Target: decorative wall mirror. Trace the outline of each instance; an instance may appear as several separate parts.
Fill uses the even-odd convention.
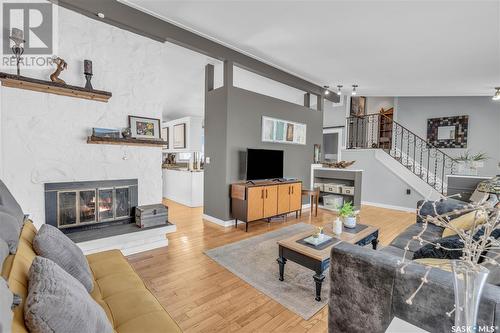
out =
[[[432,118],[427,120],[427,140],[433,145],[439,148],[467,148],[468,126],[468,116],[455,116],[453,117]]]

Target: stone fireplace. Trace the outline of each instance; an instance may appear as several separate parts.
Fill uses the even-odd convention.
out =
[[[137,205],[138,187],[138,179],[126,179],[124,180],[90,181],[74,182],[52,183],[45,184],[45,209],[46,223],[54,226],[66,233],[83,230],[99,228],[111,224],[123,224],[133,222],[134,209]]]

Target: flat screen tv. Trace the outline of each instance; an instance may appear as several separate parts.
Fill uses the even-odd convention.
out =
[[[252,149],[247,149],[246,178],[248,180],[272,179],[279,178],[283,178],[283,168],[284,152],[280,150]]]

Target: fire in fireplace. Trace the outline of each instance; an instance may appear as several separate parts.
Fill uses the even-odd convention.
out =
[[[53,225],[63,230],[73,229],[91,228],[105,223],[116,222],[120,221],[124,223],[132,222],[133,210],[137,204],[137,179],[131,179],[129,180],[97,181],[83,182],[51,183],[45,184],[46,223]]]

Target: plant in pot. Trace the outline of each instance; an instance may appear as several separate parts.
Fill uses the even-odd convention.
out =
[[[356,226],[356,212],[355,212],[351,202],[345,202],[340,209],[339,212],[340,217],[343,218],[344,226],[348,228],[355,228]]]
[[[467,150],[466,152],[458,156],[456,159],[458,162],[458,174],[465,175],[478,175],[478,168],[484,167],[484,161],[488,160],[489,156],[485,153],[481,152],[476,154],[469,153],[471,152]]]

